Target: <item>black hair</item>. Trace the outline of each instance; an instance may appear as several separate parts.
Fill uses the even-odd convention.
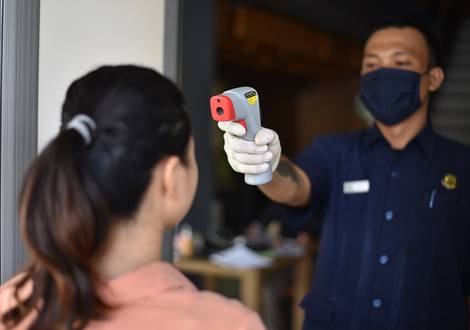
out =
[[[435,25],[426,20],[414,17],[406,16],[393,16],[374,24],[368,35],[368,38],[376,31],[388,28],[402,28],[409,27],[418,30],[423,36],[427,45],[429,56],[429,67],[442,66],[442,42],[440,32]]]
[[[68,89],[62,111],[62,127],[59,133],[41,153],[31,166],[24,180],[20,203],[20,218],[23,234],[32,258],[31,263],[16,287],[18,307],[1,315],[1,323],[11,327],[18,324],[37,307],[41,306],[30,329],[83,329],[90,320],[102,318],[112,309],[97,293],[103,282],[92,260],[104,249],[104,245],[113,226],[126,221],[132,221],[132,216],[137,210],[151,180],[153,169],[160,160],[171,155],[177,155],[186,165],[187,148],[191,133],[189,118],[184,108],[183,96],[175,85],[156,71],[146,68],[128,65],[101,67],[74,81]],[[68,129],[66,124],[79,113],[91,117],[96,125],[91,142],[87,143],[77,129]],[[28,299],[21,301],[18,297],[21,290],[29,282],[33,282],[33,292]]]

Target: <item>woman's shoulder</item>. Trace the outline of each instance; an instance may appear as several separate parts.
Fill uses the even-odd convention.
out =
[[[122,305],[104,322],[93,322],[87,330],[113,330],[134,328],[145,329],[154,329],[163,323],[173,330],[261,330],[265,329],[258,315],[244,306],[236,300],[226,298],[213,292],[182,289],[169,292],[161,292],[157,296],[151,295]]]
[[[228,298],[214,292],[208,291],[203,291],[188,287],[182,288],[181,286],[181,290],[169,291],[167,295],[161,296],[168,298],[167,303],[181,310],[182,314],[186,315],[188,320],[191,320],[202,325],[201,329],[211,329],[230,330],[234,329],[241,330],[258,330],[265,329],[257,313],[249,309],[243,305],[237,300]],[[178,270],[171,265],[174,272],[184,279],[184,281],[190,281]],[[171,297],[175,298],[174,301]]]
[[[217,293],[206,291],[198,291],[194,293],[194,304],[190,304],[190,310],[187,311],[195,318],[201,317],[202,320],[206,319],[211,325],[215,329],[260,330],[265,329],[257,313],[249,309],[243,305],[237,300],[224,297]],[[207,315],[211,315],[210,320],[207,320]]]
[[[117,310],[111,313],[105,322],[93,322],[89,328],[94,330],[135,328],[144,329],[152,329],[162,324],[171,325],[171,329],[238,330],[265,330],[257,314],[245,307],[238,301],[226,298],[216,293],[197,290],[192,284],[181,272],[170,264],[157,263],[112,281],[110,287],[114,292],[115,300],[121,303]]]

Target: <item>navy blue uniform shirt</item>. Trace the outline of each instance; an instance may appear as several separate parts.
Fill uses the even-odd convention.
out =
[[[470,293],[470,148],[436,134],[429,123],[415,139],[410,142],[404,150],[393,150],[376,127],[366,131],[318,138],[294,161],[307,173],[312,185],[311,199],[307,208],[287,208],[288,220],[294,224],[300,224],[311,219],[316,212],[323,210],[323,224],[321,242],[312,289],[300,304],[306,311],[304,329],[315,330],[468,330],[468,313],[466,300]]]

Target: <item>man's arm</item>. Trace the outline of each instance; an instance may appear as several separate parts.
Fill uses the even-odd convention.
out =
[[[276,202],[296,207],[306,206],[308,204],[310,195],[311,187],[310,181],[305,172],[282,155],[276,170],[273,174],[273,180],[266,184],[259,186],[260,189],[267,197]]]
[[[259,187],[266,196],[274,201],[295,207],[300,206],[306,206],[309,200],[311,187],[309,179],[304,171],[281,155],[281,147],[278,135],[275,131],[269,129],[263,128],[256,134],[255,141],[246,141],[242,139],[246,131],[242,125],[232,122],[219,122],[218,126],[225,132],[224,137],[224,148],[230,165],[237,172],[247,174],[257,174],[262,173],[270,169],[274,172],[272,181]]]

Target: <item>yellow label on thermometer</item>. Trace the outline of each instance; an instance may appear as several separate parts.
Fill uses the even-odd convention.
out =
[[[258,102],[258,98],[255,94],[255,96],[253,96],[247,99],[247,100],[250,105],[252,105],[256,104],[257,100]]]
[[[257,96],[256,92],[252,91],[251,92],[245,93],[245,97],[247,98],[247,102],[251,105],[252,105],[256,104],[258,100],[258,96]]]

